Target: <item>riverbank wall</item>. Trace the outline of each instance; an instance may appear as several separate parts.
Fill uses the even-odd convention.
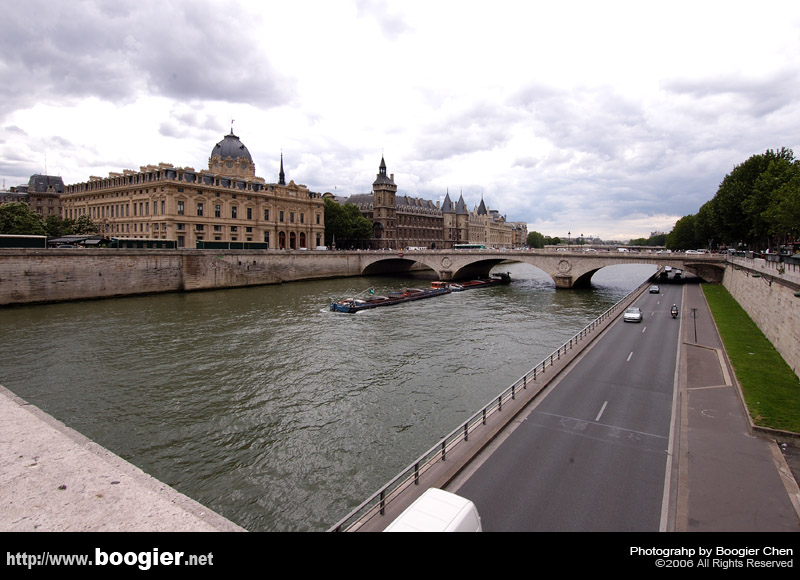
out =
[[[800,378],[800,268],[796,265],[768,261],[756,258],[733,258],[726,268],[723,280],[723,284],[761,330],[791,368]]]
[[[28,304],[106,298],[142,294],[219,289],[274,284],[292,281],[361,275],[360,261],[331,252],[240,250],[164,250],[54,249],[50,250],[0,250],[0,305]]]

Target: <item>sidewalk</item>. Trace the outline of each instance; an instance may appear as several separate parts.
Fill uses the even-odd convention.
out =
[[[194,531],[245,531],[238,526],[160,482],[41,411],[0,386],[0,516],[0,532],[48,531],[119,531],[123,532]]]
[[[800,531],[800,494],[795,480],[777,444],[765,437],[752,434],[747,414],[726,355],[700,285],[687,283],[684,288],[684,302],[681,309],[683,339],[680,364],[681,398],[681,431],[678,467],[677,505],[675,531],[726,532],[761,532]]]

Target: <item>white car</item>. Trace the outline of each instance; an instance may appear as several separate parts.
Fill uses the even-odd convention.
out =
[[[637,307],[630,307],[625,310],[623,317],[624,322],[641,322],[643,317],[641,309]]]

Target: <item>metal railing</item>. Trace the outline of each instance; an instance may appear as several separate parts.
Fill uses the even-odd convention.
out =
[[[742,252],[728,258],[728,264],[736,270],[743,269],[754,277],[763,276],[770,286],[775,282],[796,291],[800,291],[800,283],[797,278],[800,273],[800,258],[793,256],[782,256],[775,254],[758,255],[751,252],[747,253]]]
[[[420,483],[420,478],[440,461],[446,461],[446,455],[458,445],[469,441],[470,435],[476,430],[486,426],[489,418],[503,409],[503,405],[515,399],[520,390],[524,391],[539,378],[545,375],[547,367],[551,367],[591,333],[606,322],[613,314],[626,307],[651,284],[651,278],[628,294],[586,326],[537,365],[495,397],[489,403],[446,436],[433,447],[407,467],[379,490],[363,502],[329,530],[333,532],[354,531],[365,524],[374,517],[384,515],[387,505],[394,500],[405,490]]]

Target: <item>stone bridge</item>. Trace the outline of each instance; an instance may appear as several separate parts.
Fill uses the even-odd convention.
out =
[[[399,252],[370,252],[358,253],[361,273],[365,275],[390,273],[414,269],[424,266],[434,271],[441,280],[454,281],[487,276],[492,267],[503,262],[518,262],[530,264],[550,275],[558,288],[571,288],[588,287],[593,274],[604,267],[621,264],[650,264],[661,268],[669,266],[689,272],[708,282],[721,282],[726,263],[726,255],[694,254],[664,254],[637,252],[565,252],[549,250],[418,250]]]
[[[373,251],[225,250],[169,249],[0,249],[0,305],[89,299],[163,292],[177,292],[240,287],[306,280],[430,270],[441,280],[453,281],[487,276],[492,267],[505,262],[527,263],[549,274],[558,288],[587,287],[593,274],[604,267],[618,264],[639,263],[683,269],[709,282],[721,282],[727,257],[718,255],[625,253],[609,252],[564,252],[548,250],[501,251],[495,250],[432,250],[397,252]]]

